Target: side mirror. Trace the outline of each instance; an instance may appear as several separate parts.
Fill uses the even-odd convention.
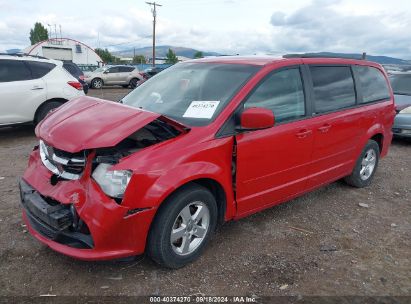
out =
[[[264,129],[273,127],[275,122],[275,118],[272,110],[261,108],[256,107],[252,108],[245,109],[242,113],[240,118],[241,128],[244,130],[253,130]]]
[[[103,74],[108,74],[109,72],[108,68],[107,70],[104,71]]]

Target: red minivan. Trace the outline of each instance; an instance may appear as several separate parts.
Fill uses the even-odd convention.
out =
[[[35,129],[39,142],[30,155],[28,166],[20,183],[23,217],[33,236],[56,251],[79,259],[96,260],[119,258],[147,253],[153,260],[166,267],[179,268],[196,259],[201,254],[218,224],[240,218],[289,200],[319,187],[343,178],[352,186],[363,187],[369,185],[375,173],[380,157],[386,156],[392,137],[391,128],[395,114],[392,91],[386,74],[380,65],[363,60],[323,58],[221,57],[196,60],[180,63],[156,75],[116,103],[89,97],[82,97],[67,103],[47,116]]]

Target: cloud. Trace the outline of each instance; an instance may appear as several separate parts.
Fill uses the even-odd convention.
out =
[[[240,16],[242,21],[239,26],[229,26],[235,14],[224,20],[212,20],[209,27],[200,23],[189,23],[183,18],[172,18],[164,13],[158,20],[156,35],[158,45],[169,45],[191,47],[206,51],[215,51],[227,54],[281,54],[295,52],[328,51],[360,53],[364,51],[370,54],[386,55],[407,58],[411,58],[411,14],[398,5],[393,9],[382,12],[377,9],[370,10],[367,5],[360,6],[347,0],[314,0],[308,3],[302,4],[294,11],[275,11],[260,21],[251,7],[246,19]],[[136,47],[151,46],[152,16],[148,8],[139,10],[133,3],[112,7],[104,0],[98,8],[89,12],[77,11],[64,13],[64,7],[50,0],[43,0],[46,4],[40,10],[34,1],[14,2],[0,0],[0,45],[2,49],[15,48],[26,48],[29,44],[29,32],[35,21],[40,21],[44,24],[62,24],[63,35],[83,42],[93,47],[106,47],[112,51]],[[223,3],[230,3],[234,0],[227,0]]]
[[[411,34],[409,30],[411,23],[410,15],[404,14],[396,14],[391,11],[367,15],[338,12],[338,6],[341,1],[318,0],[287,15],[278,11],[273,13],[270,21],[274,31],[272,38],[275,48],[288,52],[331,51],[360,53],[364,51],[370,53],[403,57],[409,58]]]

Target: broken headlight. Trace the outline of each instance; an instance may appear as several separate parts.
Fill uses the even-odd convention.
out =
[[[122,198],[133,173],[128,170],[107,170],[113,165],[111,164],[102,163],[97,166],[92,175],[94,179],[99,185],[105,194],[111,197],[116,198]]]

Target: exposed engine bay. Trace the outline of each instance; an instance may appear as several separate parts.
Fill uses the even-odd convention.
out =
[[[100,148],[96,150],[96,156],[94,160],[97,163],[103,163],[114,164],[118,163],[120,159],[140,150],[176,137],[181,134],[181,132],[169,124],[159,119],[158,118],[121,141],[116,146],[107,148]]]

